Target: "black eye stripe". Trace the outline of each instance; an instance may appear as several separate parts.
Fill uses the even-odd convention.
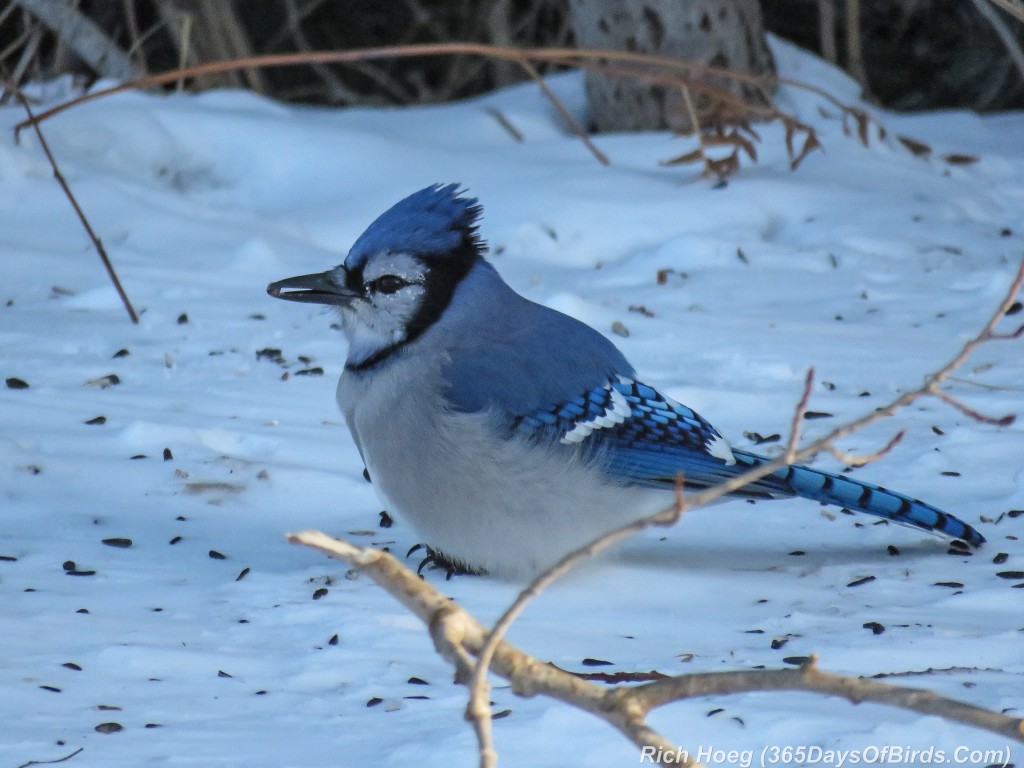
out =
[[[440,259],[421,255],[416,258],[426,269],[414,282],[423,289],[423,296],[416,313],[407,321],[405,337],[401,341],[381,349],[358,363],[346,363],[346,370],[354,372],[368,371],[389,358],[396,352],[415,340],[439,319],[448,306],[457,287],[481,257],[480,246],[472,233],[467,232],[458,247]]]

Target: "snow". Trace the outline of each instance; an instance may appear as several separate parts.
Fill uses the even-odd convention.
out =
[[[404,553],[417,539],[407,527],[378,528],[380,508],[333,400],[345,350],[328,311],[267,298],[266,283],[338,264],[364,226],[400,197],[433,182],[461,181],[485,206],[483,229],[497,267],[518,291],[608,332],[647,380],[706,416],[736,446],[751,447],[743,433],[785,434],[808,366],[818,371],[811,409],[835,415],[806,423],[808,439],[886,402],[949,358],[994,310],[1024,253],[1024,114],[877,114],[887,131],[866,147],[842,132],[838,112],[819,98],[787,86],[779,101],[815,127],[824,146],[791,173],[779,125],[761,126],[760,160],[718,188],[692,168],[657,165],[692,148],[690,141],[662,133],[597,137],[613,164],[603,168],[562,125],[535,86],[525,85],[459,104],[419,108],[333,110],[286,106],[233,90],[191,95],[120,94],[73,109],[43,125],[62,170],[108,249],[142,320],[132,327],[31,133],[15,145],[10,128],[24,117],[16,106],[0,108],[1,373],[30,385],[0,390],[0,626],[0,766],[55,759],[82,748],[67,766],[443,766],[475,764],[475,740],[462,715],[466,697],[417,621],[372,582],[311,551],[285,544],[284,531],[315,528]],[[691,672],[785,666],[784,658],[819,653],[824,669],[926,688],[989,708],[1021,714],[1023,592],[997,572],[1022,569],[1024,517],[999,516],[1024,506],[1023,428],[980,423],[933,399],[841,442],[844,451],[872,452],[900,428],[908,435],[891,454],[855,475],[932,501],[980,528],[990,543],[973,557],[951,556],[939,538],[797,500],[753,505],[737,502],[689,512],[675,529],[646,532],[554,585],[518,620],[509,638],[537,657],[580,672],[585,657],[612,661],[599,671]],[[656,713],[651,721],[684,749],[761,750],[765,747],[1007,749],[1004,738],[912,713],[795,693],[719,697],[681,702]],[[503,765],[639,764],[639,751],[593,717],[544,699],[521,699],[497,685],[495,734]],[[1024,360],[1019,341],[987,344],[959,371],[948,390],[979,410],[996,416],[1020,411]],[[516,595],[515,584],[432,573],[427,578],[484,620],[493,620]],[[776,42],[782,71],[855,98],[840,72]],[[550,80],[572,111],[583,112],[581,78],[571,74]],[[930,157],[915,157],[894,138],[899,133],[930,144]],[[68,97],[67,83],[35,88],[43,105]],[[517,143],[487,110],[497,107],[526,137]],[[971,165],[948,164],[948,153],[975,155]],[[1009,761],[1024,761],[1024,745],[1012,744]],[[281,349],[281,361],[256,356],[265,348]],[[120,385],[87,385],[112,373]],[[102,543],[130,537],[127,549]]]

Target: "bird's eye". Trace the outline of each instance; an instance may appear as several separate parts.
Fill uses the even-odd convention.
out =
[[[409,283],[400,277],[393,275],[383,275],[370,283],[369,286],[374,292],[382,294],[392,294],[409,284]]]

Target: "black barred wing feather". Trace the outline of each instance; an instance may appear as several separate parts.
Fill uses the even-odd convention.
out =
[[[662,395],[655,389],[632,379],[619,377],[602,386],[593,388],[572,399],[515,419],[513,427],[514,434],[570,445],[580,444],[602,452],[607,461],[606,470],[613,479],[626,484],[655,485],[673,485],[679,472],[690,486],[712,485],[733,474],[725,469],[736,462],[727,443],[709,423],[694,411]]]

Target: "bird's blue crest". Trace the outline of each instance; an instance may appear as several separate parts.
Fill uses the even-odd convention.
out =
[[[456,249],[467,235],[476,244],[476,224],[482,210],[475,198],[462,196],[459,183],[432,185],[416,192],[400,201],[378,217],[354,243],[345,261],[346,268],[360,267],[372,254],[383,251],[404,252],[415,255],[440,255]]]

